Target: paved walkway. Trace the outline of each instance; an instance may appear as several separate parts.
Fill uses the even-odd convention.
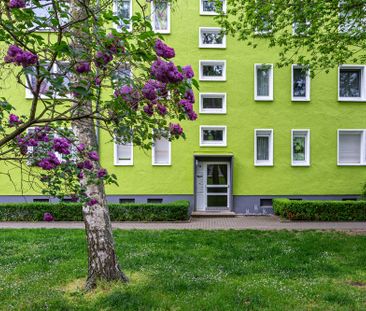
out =
[[[156,222],[152,223],[136,222],[113,222],[113,229],[122,229],[126,230],[137,229],[153,230],[180,229],[185,229],[222,230],[227,230],[231,229],[238,230],[250,229],[265,230],[326,230],[349,231],[362,233],[366,234],[366,222],[290,222],[282,221],[278,218],[273,216],[245,216],[241,217],[215,218],[194,218],[189,222]],[[85,225],[81,222],[0,222],[0,229],[9,228],[19,229],[26,228],[49,228],[72,229],[83,229]]]

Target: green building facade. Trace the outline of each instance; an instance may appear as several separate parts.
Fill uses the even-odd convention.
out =
[[[187,121],[182,124],[188,139],[172,142],[158,141],[152,151],[142,151],[136,145],[114,146],[106,132],[100,134],[101,165],[118,176],[119,186],[109,186],[107,190],[110,201],[165,202],[183,198],[191,200],[193,211],[231,211],[237,214],[271,214],[272,197],[285,197],[299,199],[357,199],[366,177],[366,67],[361,64],[347,64],[331,70],[329,74],[320,73],[311,79],[301,67],[296,65],[280,69],[276,67],[277,53],[276,49],[268,49],[264,38],[258,37],[258,47],[254,49],[230,37],[222,37],[220,31],[215,22],[212,4],[203,0],[178,0],[172,7],[161,5],[153,8],[152,22],[156,30],[163,33],[167,43],[176,49],[176,64],[191,64],[200,83],[200,89],[196,93],[195,109],[199,116],[196,122]],[[29,188],[22,194],[18,192],[5,176],[0,181],[0,200],[7,201],[46,199]],[[24,89],[9,78],[2,81],[4,96],[15,102],[27,104]],[[126,15],[133,13],[137,6],[129,1],[119,1],[119,11]]]

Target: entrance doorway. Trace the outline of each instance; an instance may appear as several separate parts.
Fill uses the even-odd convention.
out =
[[[197,161],[196,170],[196,211],[226,211],[231,209],[231,163],[228,161]]]

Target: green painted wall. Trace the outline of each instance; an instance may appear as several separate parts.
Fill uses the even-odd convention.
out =
[[[105,132],[101,136],[101,151],[102,165],[118,176],[119,187],[114,186],[108,187],[108,194],[192,194],[194,185],[193,166],[193,153],[198,152],[227,153],[231,151],[234,155],[234,195],[296,195],[357,194],[366,180],[366,167],[337,167],[337,129],[366,128],[366,103],[337,102],[337,69],[333,70],[328,74],[319,73],[311,82],[311,102],[291,102],[291,68],[274,69],[274,102],[254,102],[254,63],[276,63],[276,50],[269,50],[264,43],[259,42],[258,49],[253,49],[229,37],[226,49],[198,49],[198,27],[215,26],[212,16],[199,16],[199,0],[178,0],[171,17],[171,34],[165,36],[168,43],[176,49],[176,64],[192,64],[198,77],[198,60],[227,60],[227,82],[200,82],[201,92],[227,92],[227,115],[200,115],[196,122],[184,122],[183,126],[187,135],[187,140],[174,142],[172,146],[172,165],[168,167],[151,166],[151,151],[144,151],[134,148],[134,167],[113,166],[113,146]],[[274,167],[254,167],[254,128],[274,128]],[[311,129],[311,167],[291,167],[291,129]],[[199,125],[227,125],[227,148],[211,147],[199,148]],[[8,78],[1,83],[9,87],[0,91],[12,101],[26,104],[24,97],[24,90],[20,87],[16,87],[13,79]],[[5,177],[0,178],[0,194],[16,194],[13,187]]]

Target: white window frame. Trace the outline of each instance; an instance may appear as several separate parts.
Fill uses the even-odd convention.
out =
[[[130,16],[130,22],[128,26],[129,27],[125,27],[128,31],[132,31],[132,23],[131,19],[133,12],[133,5],[132,0],[129,0],[130,4],[130,8],[129,12]],[[113,3],[113,12],[115,16],[117,13],[117,9],[119,0],[114,0]],[[114,25],[115,29],[120,30],[124,26],[120,26],[114,23]]]
[[[366,129],[338,129],[337,132],[337,165],[340,166],[366,166]],[[340,162],[340,134],[343,132],[359,132],[361,135],[360,157],[360,163],[350,163]]]
[[[219,14],[215,11],[210,12],[206,11],[203,10],[203,0],[200,0],[200,15],[210,16],[214,16]],[[223,8],[223,13],[226,13],[227,11],[227,5],[226,0],[223,0],[223,5],[222,10]],[[212,0],[213,3],[216,0]]]
[[[366,100],[366,66],[364,65],[350,65],[346,64],[344,65],[340,65],[338,68],[338,90],[337,88],[338,94],[338,101],[349,102],[365,102]],[[341,97],[340,94],[340,73],[341,69],[357,69],[361,70],[361,96],[359,97]]]
[[[128,143],[126,144],[130,145],[131,151],[130,156],[131,154],[131,159],[129,160],[118,160],[118,150],[117,146],[121,144],[116,143],[116,141],[114,141],[114,165],[117,166],[133,166],[134,164],[134,146],[133,142]]]
[[[202,81],[226,81],[226,60],[200,60],[199,63],[199,80]],[[211,77],[203,76],[203,66],[205,65],[223,65],[223,75],[221,76],[215,77]]]
[[[294,166],[310,166],[310,129],[292,129],[291,132],[291,165]],[[293,141],[296,136],[304,136],[305,138],[305,160],[303,161],[295,161],[294,158],[293,145]]]
[[[274,150],[274,130],[272,129],[255,129],[254,132],[254,165],[257,166],[273,166],[274,164],[273,158]],[[264,135],[269,137],[269,160],[257,160],[257,137],[259,136],[256,134],[261,132],[268,132],[271,134],[269,135]]]
[[[168,141],[169,145],[168,160],[166,163],[156,163],[155,160],[155,141],[153,138],[152,151],[152,165],[155,166],[171,166],[171,141]],[[169,140],[166,138],[165,138],[165,139]]]
[[[226,48],[226,34],[223,35],[222,40],[222,44],[203,44],[202,39],[202,35],[205,31],[213,33],[214,32],[218,32],[219,34],[224,31],[223,28],[215,27],[199,27],[199,48],[213,48],[222,49]]]
[[[54,92],[52,97],[42,94],[40,94],[39,98],[44,99],[49,99],[47,100],[54,99],[64,99],[64,100],[72,98],[72,96],[73,95],[69,94],[64,97],[64,96],[55,95]],[[32,99],[34,98],[33,94],[31,90],[31,86],[28,84],[28,80],[27,77],[25,82],[27,86],[25,89],[25,98],[28,99]],[[58,64],[55,62],[52,67],[50,73],[51,75],[57,73],[58,68]],[[46,65],[45,63],[45,66],[48,66],[49,60]],[[65,61],[64,61],[64,63],[69,63]]]
[[[261,64],[257,63],[255,64],[254,65],[254,97],[255,101],[273,101],[274,98],[273,93],[273,87],[274,75],[273,64]],[[270,70],[269,85],[269,95],[267,96],[258,96],[257,93],[257,68],[260,67],[264,67],[262,66],[266,67],[268,66]]]
[[[200,147],[226,147],[227,145],[227,126],[221,125],[203,125],[201,126],[200,127]],[[217,142],[208,141],[204,141],[203,138],[203,132],[206,130],[222,130],[223,132],[223,138],[222,142],[216,141]]]
[[[310,76],[310,71],[308,68],[306,71],[306,96],[304,97],[300,97],[294,96],[294,88],[293,90],[294,82],[294,69],[303,69],[303,67],[302,65],[294,64],[291,67],[291,100],[294,101],[301,102],[306,101],[310,101],[310,92],[311,88],[310,85],[311,81]]]
[[[227,93],[200,93],[199,96],[199,113],[204,114],[226,114]],[[203,98],[205,97],[215,98],[219,97],[223,99],[222,100],[223,105],[221,109],[204,109],[203,106]]]
[[[171,6],[170,2],[164,1],[167,2],[167,29],[165,30],[156,30],[155,19],[155,0],[154,0],[152,1],[151,2],[151,21],[152,27],[155,33],[166,34],[170,34],[171,32]]]

